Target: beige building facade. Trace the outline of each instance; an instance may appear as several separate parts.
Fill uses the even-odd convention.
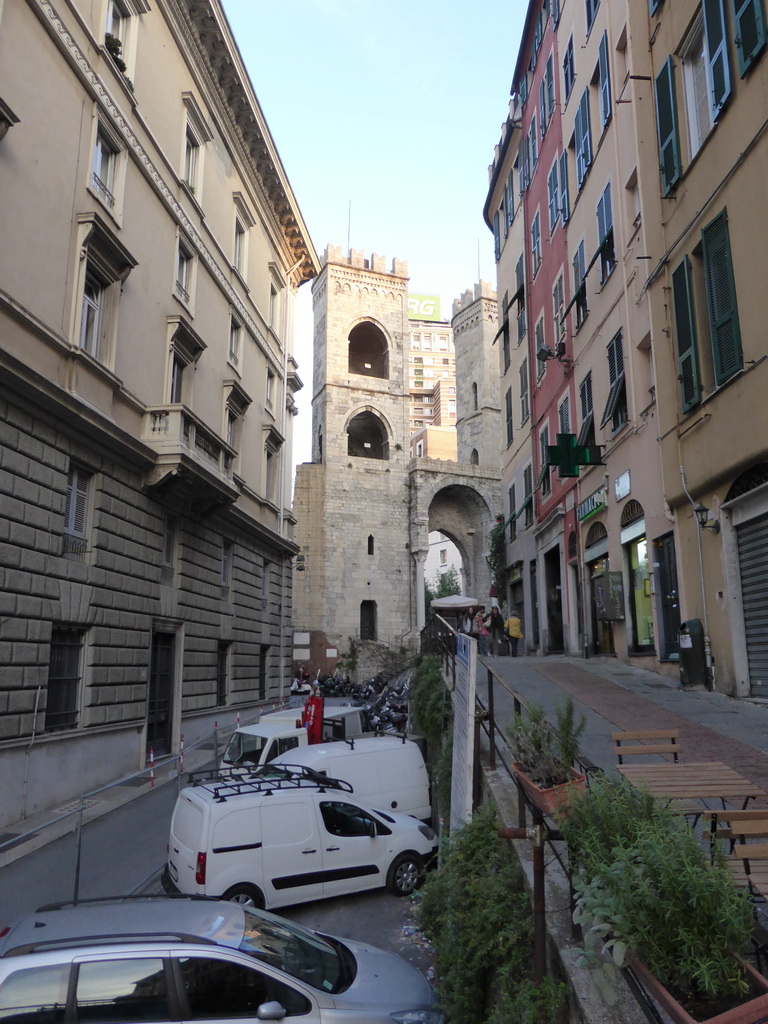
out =
[[[0,765],[5,783],[4,820],[9,822],[64,801],[174,752],[244,710],[281,695],[290,680],[291,562],[297,550],[289,496],[295,392],[302,386],[292,351],[294,293],[319,267],[304,222],[218,0],[27,0],[0,5],[0,114],[11,126],[0,142],[0,186],[5,214],[0,263],[0,489],[1,499]]]

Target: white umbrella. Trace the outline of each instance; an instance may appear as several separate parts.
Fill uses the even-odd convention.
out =
[[[451,595],[451,596],[433,599],[430,603],[432,608],[438,611],[451,611],[456,612],[470,608],[479,604],[477,598],[461,595]]]

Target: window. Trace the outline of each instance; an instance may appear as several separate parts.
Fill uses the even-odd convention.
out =
[[[178,353],[173,353],[172,358],[170,389],[169,400],[171,404],[180,404],[182,401],[182,390],[183,376],[186,364],[181,358]]]
[[[439,561],[440,565],[447,565],[447,549],[441,548],[439,551]]]
[[[595,435],[591,371],[581,383],[579,390],[582,422],[577,441],[579,445],[595,446]]]
[[[610,420],[612,432],[615,433],[627,423],[628,416],[622,342],[622,335],[620,331],[608,345],[607,354],[609,370],[610,390],[609,395],[600,425],[602,429]]]
[[[186,374],[186,368],[198,360],[207,347],[182,316],[175,315],[167,318],[168,330],[168,354],[167,387],[168,401],[172,404],[191,404],[191,398],[194,373]]]
[[[587,87],[583,93],[577,110],[575,119],[574,140],[576,156],[576,167],[577,187],[580,191],[592,161],[592,154],[590,120],[589,103],[589,90]]]
[[[554,88],[554,57],[551,53],[547,61],[544,81],[545,89],[545,102],[546,120],[547,124],[551,118],[554,108],[555,93]]]
[[[507,202],[506,206],[507,218],[507,223],[509,227],[512,224],[514,219],[514,196],[515,196],[513,179],[514,175],[514,167],[509,170],[507,185]]]
[[[546,86],[544,78],[542,78],[539,88],[539,122],[542,141],[545,136],[548,123],[546,109]]]
[[[129,14],[124,4],[118,0],[109,0],[107,7],[106,32],[110,34],[124,45]]]
[[[78,725],[80,699],[80,691],[84,634],[82,630],[60,627],[54,627],[51,634],[44,729],[48,732],[74,728]]]
[[[200,142],[192,130],[188,126],[185,141],[184,170],[183,176],[185,184],[194,192],[197,179],[198,159],[198,150],[200,147]]]
[[[589,34],[599,6],[599,0],[586,0],[586,21],[587,33]]]
[[[518,345],[520,345],[526,334],[527,328],[527,324],[525,300],[525,285],[524,262],[524,257],[521,253],[516,266],[516,290],[515,297],[517,304]]]
[[[584,321],[588,314],[585,268],[585,257],[584,242],[582,238],[577,247],[573,262],[574,294],[573,302],[576,312],[576,328],[578,329]]]
[[[233,255],[233,265],[238,272],[242,273],[244,266],[244,259],[246,230],[241,220],[236,217],[235,224]]]
[[[672,273],[672,285],[676,350],[681,411],[685,413],[700,403],[701,397],[701,385],[699,373],[694,304],[693,300],[692,271],[690,259],[686,254],[683,261]]]
[[[570,400],[568,396],[565,396],[558,410],[558,418],[559,432],[563,434],[568,434],[571,432],[570,415]]]
[[[192,280],[194,263],[194,251],[190,243],[180,236],[178,244],[176,274],[175,293],[185,304],[189,305],[191,301]]]
[[[204,145],[212,140],[213,136],[208,126],[204,115],[193,95],[186,91],[182,96],[183,102],[186,109],[186,122],[184,139],[183,168],[182,176],[184,183],[192,194],[196,195],[199,201],[202,186]]]
[[[531,118],[531,122],[528,136],[530,159],[530,175],[532,175],[537,163],[538,155],[538,140],[536,130],[536,120],[535,115]]]
[[[64,1020],[70,974],[70,963],[46,966],[38,965],[34,967],[12,971],[8,973],[3,983],[0,995],[0,1009],[3,1019],[30,1022],[36,1018],[40,1021],[54,1024]]]
[[[559,173],[558,160],[556,159],[550,170],[548,177],[548,198],[549,220],[549,230],[550,236],[552,235],[560,215],[559,182]]]
[[[600,261],[600,280],[602,285],[616,266],[611,200],[611,186],[609,181],[598,202],[597,211],[598,241]]]
[[[559,345],[564,342],[565,332],[565,326],[563,321],[564,299],[564,281],[562,273],[558,279],[553,290],[553,309],[554,335],[556,347],[556,354],[560,354]]]
[[[528,360],[524,359],[520,366],[519,374],[520,382],[521,425],[528,420],[530,414],[529,407]]]
[[[715,383],[721,385],[735,375],[744,366],[740,340],[740,330],[730,245],[727,215],[724,211],[702,230],[702,249],[711,341],[713,353]]]
[[[274,394],[275,374],[270,370],[268,370],[266,380],[266,389],[265,396],[266,406],[271,410],[273,406]]]
[[[257,1008],[263,1003],[275,1001],[285,1008],[289,1017],[308,1014],[311,1008],[309,1002],[302,993],[250,966],[212,957],[192,956],[177,959],[181,981],[189,1006],[189,1020],[205,1020],[229,1018],[255,1020]],[[115,1018],[101,1016],[100,1020]],[[146,1016],[145,1020],[157,1020]]]
[[[220,584],[222,591],[228,592],[230,587],[231,581],[233,550],[233,544],[225,539],[222,543],[222,548],[220,564]]]
[[[100,197],[110,210],[114,210],[115,204],[115,172],[119,148],[110,140],[101,124],[98,128],[94,150],[91,183],[93,189]]]
[[[517,528],[515,513],[516,513],[516,488],[514,483],[508,488],[509,531],[509,543],[513,542],[516,538]]]
[[[225,386],[225,398],[223,414],[224,437],[228,446],[236,450],[240,448],[240,437],[242,426],[242,421],[252,401],[250,397],[237,381],[228,381]]]
[[[545,348],[546,349],[544,327],[544,320],[542,316],[537,322],[535,326],[535,350],[537,354]],[[546,371],[547,360],[536,358],[537,374],[537,381],[543,377]]]
[[[542,495],[547,496],[551,491],[551,478],[548,453],[549,441],[549,427],[546,425],[541,428],[539,436],[539,451],[541,471],[540,472],[540,483]]]
[[[572,91],[575,81],[574,51],[573,42],[573,37],[571,37],[568,42],[563,60],[563,73],[565,102],[567,103],[569,97]]]
[[[168,1020],[170,1013],[163,960],[157,959],[137,959],[94,961],[80,963],[77,969],[77,1020],[85,1024],[115,1020],[119,1020],[128,1024]]]
[[[161,543],[161,560],[160,565],[161,583],[166,584],[172,583],[174,578],[177,535],[177,519],[171,515],[165,515]]]
[[[494,213],[493,224],[494,250],[495,259],[497,263],[500,258],[501,250],[500,232],[499,223],[499,212]]]
[[[680,150],[674,79],[674,65],[671,57],[669,57],[656,78],[656,110],[662,196],[667,197],[676,185],[681,175]]]
[[[766,31],[762,0],[733,0],[734,33],[740,76],[744,77],[758,55],[766,45]]]
[[[567,153],[564,151],[560,156],[560,191],[561,211],[564,225],[568,222],[570,215],[568,179],[568,172]]]
[[[79,467],[71,466],[68,475],[63,531],[63,555],[76,559],[82,559],[87,550],[88,509],[92,475]]]
[[[217,676],[216,701],[218,706],[223,706],[227,704],[229,684],[229,664],[230,644],[225,642],[219,642],[217,648]]]
[[[598,51],[598,64],[600,105],[601,123],[604,128],[607,124],[611,115],[611,92],[607,34],[605,31],[601,38]]]
[[[538,210],[533,218],[531,230],[531,249],[533,265],[533,273],[536,274],[541,264],[542,256],[541,239],[540,216]]]
[[[691,159],[696,154],[711,131],[713,126],[710,100],[711,89],[709,68],[704,31],[703,15],[700,11],[681,50],[682,54],[681,61],[688,129],[689,155]]]
[[[510,346],[509,306],[506,292],[502,304],[502,315],[503,319],[502,326],[502,354],[504,373],[508,370],[511,361]]]
[[[478,386],[476,382],[473,382],[471,390],[472,392],[472,401],[473,411],[478,411]]]
[[[80,275],[78,279],[79,300],[75,305],[78,315],[73,325],[73,335],[81,350],[108,366],[112,364],[117,331],[117,316],[121,286],[137,263],[97,214],[85,214],[78,217],[78,252],[85,253],[85,259],[80,261]]]
[[[524,492],[524,502],[525,514],[524,524],[527,529],[533,524],[533,504],[532,500],[533,490],[533,486],[532,467],[529,465],[524,468],[523,474]]]
[[[508,447],[512,443],[514,434],[513,429],[513,408],[511,388],[507,388],[505,395],[505,407],[506,429],[506,443]]]
[[[375,549],[374,539],[373,535],[369,535],[367,541],[367,552],[369,556],[374,555],[374,547]]]
[[[238,367],[240,362],[241,353],[242,331],[242,326],[233,315],[230,319],[230,322],[228,360],[233,367]]]

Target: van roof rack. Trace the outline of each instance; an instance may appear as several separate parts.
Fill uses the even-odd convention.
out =
[[[317,789],[323,792],[329,789],[353,792],[353,787],[346,781],[329,777],[322,773],[306,766],[283,764],[268,764],[245,772],[231,769],[192,772],[187,775],[190,786],[203,788],[211,792],[216,802],[225,802],[228,798],[248,793],[261,793],[268,795],[276,790]]]

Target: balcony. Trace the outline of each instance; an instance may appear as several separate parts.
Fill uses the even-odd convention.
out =
[[[233,504],[240,494],[234,478],[235,451],[183,406],[151,407],[145,412],[142,427],[142,439],[156,454],[155,465],[145,479],[145,486],[163,492],[164,498],[172,497],[196,513],[203,514],[219,507]]]

